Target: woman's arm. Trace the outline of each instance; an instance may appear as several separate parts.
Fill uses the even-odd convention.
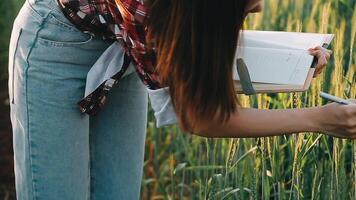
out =
[[[324,106],[310,108],[288,109],[278,109],[272,110],[266,109],[244,108],[239,108],[237,112],[233,113],[229,120],[225,125],[217,122],[216,118],[214,118],[200,122],[192,132],[193,134],[206,137],[256,137],[275,136],[306,131],[330,133],[329,134],[337,137],[348,138],[355,138],[356,132],[356,104],[350,105],[340,105],[336,103],[332,103]]]
[[[256,137],[273,136],[294,133],[307,131],[314,132],[323,132],[333,136],[344,138],[356,138],[356,104],[347,106],[334,103],[328,104],[328,105],[310,108],[290,109],[279,109],[275,110],[247,108],[240,108],[234,113],[226,124],[217,123],[216,117],[213,117],[209,120],[201,121],[192,128],[190,132],[205,137]],[[315,77],[320,74],[330,58],[332,51],[318,46],[317,47],[309,49],[310,54],[318,58],[318,62],[314,76]]]

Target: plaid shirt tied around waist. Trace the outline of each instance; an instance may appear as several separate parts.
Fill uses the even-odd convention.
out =
[[[144,84],[151,90],[155,90],[161,88],[159,82],[159,78],[154,69],[155,63],[155,51],[146,47],[146,22],[148,18],[148,10],[143,3],[138,0],[57,0],[57,1],[65,16],[79,29],[96,37],[100,37],[104,40],[115,41],[119,42],[122,46],[125,52],[124,60],[123,64],[118,72],[102,83],[93,91],[77,102],[81,112],[91,115],[97,114],[105,105],[107,95],[115,84],[117,84],[129,66],[132,61],[136,72]]]

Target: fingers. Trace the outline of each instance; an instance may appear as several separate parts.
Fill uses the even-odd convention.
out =
[[[319,57],[317,58],[322,57],[324,57],[328,59],[330,59],[332,52],[330,54],[329,50],[325,49],[327,50],[322,50],[318,49],[314,50],[315,49],[311,49],[309,50],[308,50],[311,55],[314,56]]]
[[[315,77],[320,74],[327,64],[327,63],[331,56],[332,52],[332,51],[319,46],[316,47],[308,49],[309,53],[313,56],[317,57],[318,61],[313,77]]]
[[[335,137],[337,137],[347,139],[356,139],[356,104],[344,105],[343,105],[336,103],[331,103],[331,104],[324,108],[329,108],[328,112],[325,112],[331,117],[326,120],[324,125],[325,129],[329,133]],[[350,102],[356,102],[356,99],[346,99]],[[332,124],[329,128],[328,124]]]
[[[314,73],[314,77],[315,77],[320,74],[325,67],[326,67],[328,60],[325,56],[321,56],[319,57],[318,58],[318,62]]]
[[[317,50],[321,51],[330,55],[334,52],[333,51],[319,46],[316,47],[308,49],[310,51],[317,51]]]
[[[347,99],[347,101],[352,102],[350,103],[356,104],[356,99]]]

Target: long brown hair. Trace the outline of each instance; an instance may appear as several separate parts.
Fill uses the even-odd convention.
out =
[[[157,58],[156,69],[162,85],[169,86],[170,95],[179,121],[180,121],[183,130],[187,131],[199,121],[211,118],[218,113],[218,118],[221,123],[226,122],[230,117],[232,112],[236,111],[238,102],[234,88],[234,84],[232,76],[232,70],[238,37],[244,21],[244,12],[247,0],[225,0],[221,1],[211,0],[149,0],[150,13],[148,25],[148,34],[147,38],[155,45]]]

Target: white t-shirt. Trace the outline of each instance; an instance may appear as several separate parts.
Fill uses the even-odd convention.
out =
[[[98,59],[88,72],[87,76],[85,89],[85,93],[84,97],[94,91],[100,84],[109,79],[120,70],[124,61],[124,50],[118,42],[113,42],[113,44],[108,47]],[[159,128],[163,126],[172,124],[177,123],[175,110],[174,111],[169,93],[169,87],[161,88],[156,90],[152,90],[146,87],[149,97],[151,105],[153,109],[156,120],[156,127]],[[135,69],[131,61],[130,65],[122,77],[126,76],[132,73],[135,73]]]

